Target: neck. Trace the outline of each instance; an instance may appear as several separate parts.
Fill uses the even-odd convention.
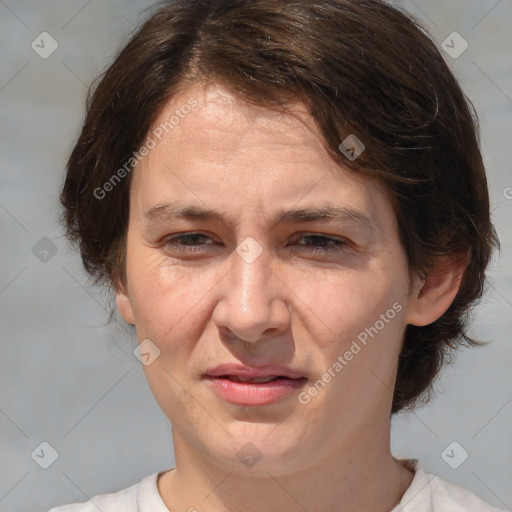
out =
[[[162,475],[158,483],[159,492],[170,511],[230,512],[234,511],[255,512],[274,512],[285,510],[291,512],[302,512],[306,511],[326,512],[390,512],[399,502],[412,480],[414,474],[393,458],[389,446],[389,432],[377,438],[361,436],[365,443],[352,442],[331,452],[330,457],[313,466],[294,469],[285,475],[279,476],[272,475],[272,471],[265,471],[266,476],[249,476],[222,469],[192,447],[179,433],[173,432],[177,468]]]

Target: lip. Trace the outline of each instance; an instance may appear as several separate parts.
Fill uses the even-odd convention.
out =
[[[243,406],[261,406],[277,402],[291,395],[304,386],[308,379],[301,373],[284,366],[273,365],[257,368],[234,364],[226,364],[209,369],[204,376],[205,380],[209,382],[213,391],[223,399],[233,404]],[[274,376],[282,378],[265,383],[248,383],[231,381],[226,376],[236,376],[246,378],[260,378]]]
[[[305,377],[303,373],[285,366],[279,365],[269,365],[262,367],[249,367],[244,365],[231,363],[216,366],[208,369],[204,374],[208,377],[219,377],[228,375],[249,378],[260,378],[271,376],[278,376],[287,377],[291,379],[299,379]]]
[[[260,406],[270,404],[284,399],[304,386],[307,381],[305,377],[294,379],[287,378],[271,381],[267,383],[247,383],[230,381],[227,378],[206,376],[206,380],[210,382],[213,390],[222,398],[227,401],[236,405],[245,406]]]

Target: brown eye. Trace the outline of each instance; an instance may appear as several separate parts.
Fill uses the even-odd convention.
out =
[[[303,247],[305,246],[310,250],[315,253],[325,253],[338,252],[342,251],[347,244],[345,241],[332,238],[320,235],[314,235],[310,234],[301,236],[298,240],[308,240],[311,242],[304,244],[296,244]]]
[[[161,245],[164,250],[178,252],[192,252],[196,253],[205,251],[201,246],[206,245],[202,242],[205,240],[211,240],[209,237],[200,233],[184,233],[167,237],[163,240]],[[209,246],[213,244],[205,244]]]

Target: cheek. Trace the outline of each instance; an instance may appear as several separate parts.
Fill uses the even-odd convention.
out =
[[[133,280],[134,285],[131,297],[137,327],[143,327],[154,335],[161,335],[164,329],[169,329],[178,324],[181,319],[186,320],[186,311],[189,315],[193,314],[193,306],[200,298],[199,291],[194,287],[194,282],[178,271],[155,272],[146,270]]]
[[[138,256],[134,254],[135,265],[128,265],[128,280],[130,284],[130,298],[139,340],[149,338],[163,348],[163,344],[176,340],[175,350],[189,352],[189,345],[185,341],[198,336],[204,320],[201,313],[209,292],[219,280],[218,271],[213,267],[207,270],[170,263],[168,259],[148,251],[145,255],[141,251]]]
[[[301,307],[305,312],[310,311],[308,329],[311,335],[316,334],[315,343],[318,347],[329,351],[342,349],[360,336],[363,340],[367,329],[376,332],[372,329],[377,323],[377,329],[390,338],[396,339],[396,334],[401,332],[403,324],[403,316],[400,312],[405,310],[406,288],[407,284],[402,270],[391,265],[384,265],[375,263],[362,272],[349,272],[339,271],[321,275],[301,276],[295,279],[293,289],[295,295],[303,301]]]
[[[406,296],[406,280],[401,280],[398,268],[387,266],[387,270],[377,268],[365,275],[340,275],[316,287],[306,282],[298,294],[309,292],[309,300],[316,317],[313,323],[317,326],[326,324],[329,329],[329,336],[314,336],[314,328],[307,326],[304,341],[298,351],[312,350],[313,359],[316,363],[317,375],[302,397],[308,404],[306,411],[311,418],[328,416],[325,420],[326,428],[336,431],[342,423],[347,430],[356,417],[370,417],[379,409],[387,410],[394,386],[397,362],[405,326]],[[354,419],[347,418],[343,411],[351,409],[354,413]],[[366,410],[364,414],[354,412]],[[325,386],[318,381],[328,382]]]
[[[399,253],[381,258],[370,260],[364,269],[330,268],[278,265],[273,269],[284,284],[281,294],[282,300],[288,301],[292,315],[292,326],[296,342],[305,353],[320,352],[316,355],[326,363],[347,349],[354,340],[373,340],[376,328],[382,345],[397,344],[403,325],[403,319],[394,304],[398,302],[405,310],[406,282],[406,263]],[[128,254],[128,280],[130,284],[130,297],[139,340],[149,338],[162,348],[171,348],[173,359],[186,358],[191,354],[212,316],[216,306],[230,291],[221,280],[230,266],[216,265],[209,266],[174,264],[154,251],[143,248]]]

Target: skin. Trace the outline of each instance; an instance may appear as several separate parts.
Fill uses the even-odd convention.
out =
[[[125,321],[136,326],[138,340],[151,339],[161,353],[144,371],[153,395],[172,424],[176,469],[161,474],[157,486],[168,509],[175,511],[225,512],[242,511],[389,512],[399,501],[414,475],[390,453],[390,413],[398,360],[406,324],[427,325],[440,317],[454,299],[460,283],[460,268],[451,265],[424,281],[415,276],[410,279],[407,258],[399,239],[397,222],[389,200],[377,182],[344,169],[327,155],[317,129],[299,104],[290,116],[245,103],[220,84],[207,87],[196,85],[175,94],[155,121],[155,128],[193,97],[198,103],[133,170],[127,240],[127,282],[118,285],[117,305]],[[299,402],[298,393],[272,404],[257,407],[232,405],[220,398],[202,378],[208,367],[237,361],[251,367],[279,363],[301,371],[312,385],[350,346],[355,339],[398,302],[402,308],[307,405]],[[369,217],[369,227],[349,220],[275,225],[271,221],[280,209],[319,207],[327,204],[350,208]],[[221,211],[223,220],[186,220],[170,217],[148,220],[144,212],[172,200]],[[249,264],[235,250],[247,236],[256,239],[263,253]],[[258,449],[262,458],[250,469],[240,462],[237,453],[248,441]],[[346,242],[338,252],[326,252],[311,234]],[[183,250],[179,252],[166,236],[196,232],[204,236],[180,241]]]

